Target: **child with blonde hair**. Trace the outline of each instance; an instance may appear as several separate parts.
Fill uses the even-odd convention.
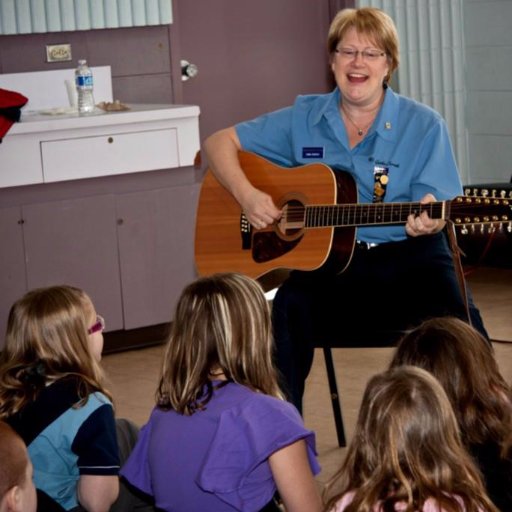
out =
[[[417,367],[402,366],[374,376],[369,382],[364,394],[355,432],[342,467],[332,480],[327,492],[336,485],[341,489],[328,501],[325,511],[336,512],[496,512],[497,510],[487,497],[479,473],[460,440],[456,418],[443,388],[431,374]]]
[[[201,278],[186,287],[179,299],[164,357],[160,382],[156,395],[157,403],[147,424],[142,428],[139,440],[121,474],[134,486],[155,498],[156,507],[165,511],[216,512],[279,510],[272,502],[277,488],[288,512],[317,512],[321,510],[321,501],[313,476],[319,469],[315,456],[314,433],[305,429],[298,411],[283,398],[272,362],[273,345],[269,309],[261,287],[253,280],[240,274],[226,273]]]
[[[454,317],[441,317],[427,320],[406,334],[399,342],[390,366],[413,365],[425,369],[437,378],[447,394],[457,418],[463,441],[483,474],[489,496],[497,507],[504,512],[512,512],[512,390],[501,374],[491,344],[474,327]]]
[[[15,303],[9,313],[5,346],[0,361],[0,418],[9,423],[25,442],[34,468],[35,485],[56,501],[67,511],[82,505],[85,510],[97,512],[107,511],[117,498],[119,490],[119,457],[113,408],[110,394],[105,388],[103,374],[99,365],[103,344],[104,321],[96,312],[92,301],[82,290],[69,286],[54,286],[30,291]]]

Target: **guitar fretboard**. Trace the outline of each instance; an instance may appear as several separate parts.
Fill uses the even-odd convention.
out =
[[[446,202],[441,201],[424,204],[418,202],[396,203],[383,203],[328,205],[315,205],[302,208],[293,208],[288,213],[288,220],[293,222],[297,215],[303,215],[304,225],[309,228],[322,227],[398,224],[406,223],[409,215],[417,215],[426,210],[430,218],[437,219],[445,218],[445,210]]]

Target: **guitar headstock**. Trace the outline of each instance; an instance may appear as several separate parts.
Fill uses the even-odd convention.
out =
[[[464,192],[465,196],[472,197],[493,198],[512,199],[512,188],[507,189],[498,187],[496,186],[491,185],[487,186],[469,186],[464,188]]]
[[[488,225],[493,229],[502,228],[505,224],[507,231],[512,232],[512,199],[505,197],[471,196],[465,196],[455,197],[450,203],[450,210],[447,216],[456,225],[464,227],[475,224]]]

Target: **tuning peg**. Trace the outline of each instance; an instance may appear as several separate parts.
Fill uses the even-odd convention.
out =
[[[466,225],[464,225],[466,224],[462,225],[460,229],[460,233],[463,235],[468,235],[469,232]]]

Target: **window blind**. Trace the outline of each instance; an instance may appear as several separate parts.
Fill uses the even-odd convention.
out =
[[[159,25],[172,23],[172,9],[171,0],[0,0],[0,35],[55,32],[154,25]]]
[[[400,40],[400,65],[398,71],[399,92],[426,104],[438,111],[446,120],[463,182],[467,182],[469,176],[467,135],[465,111],[465,100],[466,94],[464,79],[465,44],[463,26],[463,0],[358,0],[358,7],[369,6],[380,8],[392,17],[396,25]]]

